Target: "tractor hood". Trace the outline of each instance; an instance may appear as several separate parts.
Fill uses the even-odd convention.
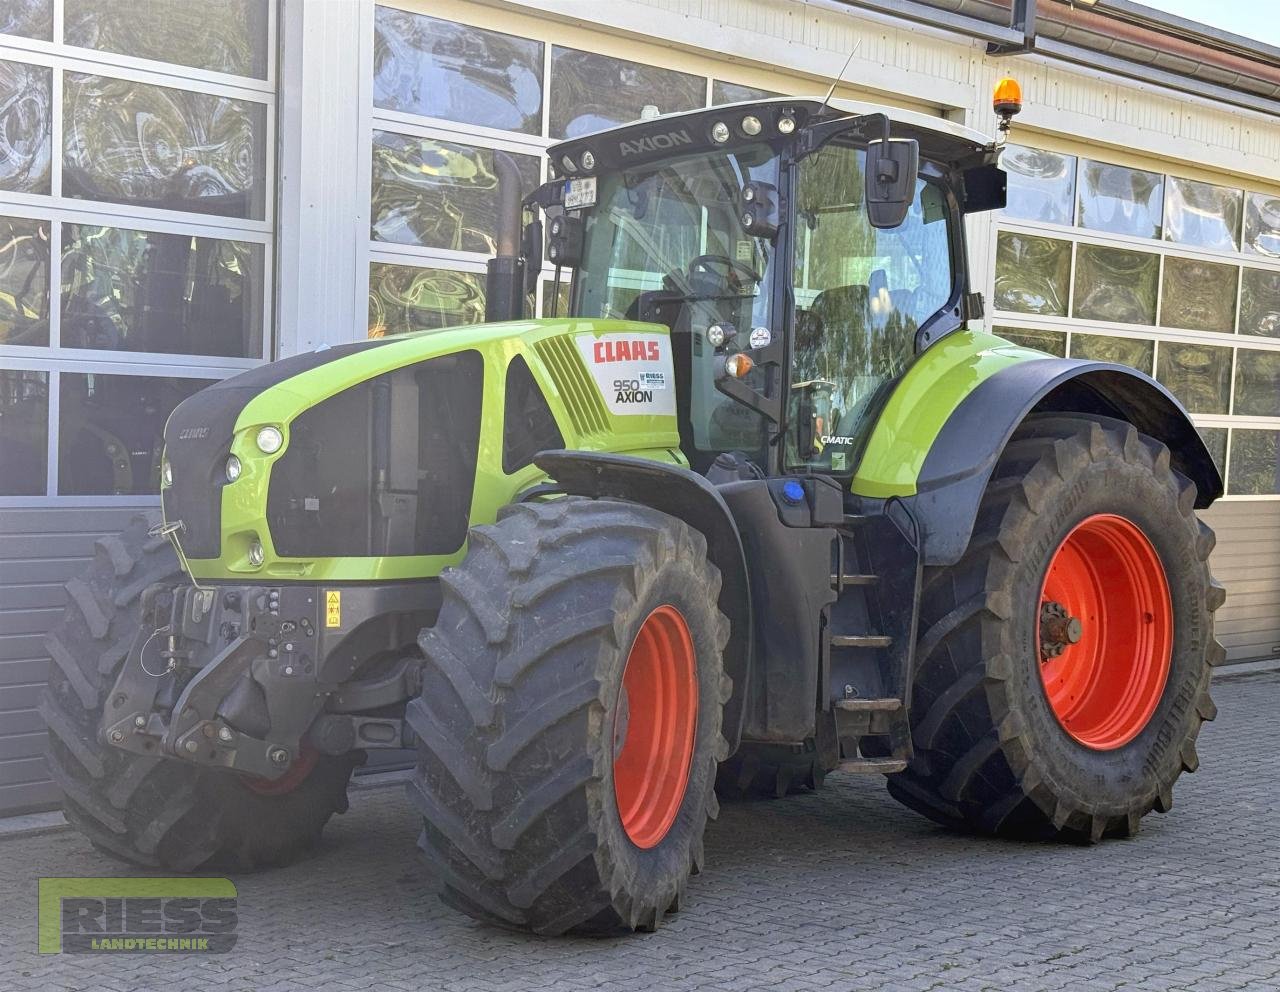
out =
[[[624,452],[679,461],[670,332],[661,325],[612,320],[548,319],[471,326],[392,337],[332,347],[277,361],[215,384],[179,404],[166,424],[162,500],[166,522],[183,524],[177,536],[197,578],[244,578],[248,575],[300,578],[383,579],[420,575],[461,556],[471,518],[492,519],[498,507],[544,477],[531,463],[538,450],[561,447]]]

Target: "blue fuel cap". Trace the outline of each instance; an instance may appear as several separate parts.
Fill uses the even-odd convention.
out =
[[[805,501],[805,491],[802,483],[796,480],[787,480],[782,487],[782,495],[784,502],[790,505],[797,505]]]

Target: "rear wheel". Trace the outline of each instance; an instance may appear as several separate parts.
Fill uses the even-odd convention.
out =
[[[564,498],[547,503],[510,506],[493,525],[472,529],[467,559],[442,575],[443,603],[437,622],[419,639],[426,659],[422,689],[406,713],[419,741],[418,764],[409,792],[425,819],[420,845],[448,903],[478,919],[553,935],[571,930],[598,933],[655,928],[668,910],[677,910],[688,876],[702,866],[704,825],[717,811],[713,790],[716,763],[727,751],[720,724],[730,685],[721,660],[729,623],[716,607],[720,575],[707,559],[704,538],[680,521],[650,508],[619,502]]]
[[[332,813],[345,811],[347,785],[357,754],[300,761],[282,779],[268,783],[171,759],[133,754],[101,743],[98,732],[107,693],[114,684],[141,623],[141,593],[156,582],[186,582],[167,540],[147,535],[155,517],[138,516],[124,532],[98,541],[93,566],[66,585],[68,604],[63,619],[45,638],[52,661],[49,684],[39,707],[51,734],[47,763],[63,794],[66,819],[100,849],[132,863],[178,871],[224,867],[242,871],[287,864],[311,850]]]
[[[1170,467],[1168,449],[1124,423],[1104,418],[1045,416],[1030,418],[1011,439],[989,483],[967,552],[958,563],[926,574],[911,717],[915,755],[907,770],[889,778],[889,791],[902,802],[946,826],[1010,836],[1096,841],[1108,835],[1132,836],[1145,813],[1170,809],[1175,779],[1198,766],[1194,743],[1202,723],[1217,713],[1208,693],[1211,667],[1225,656],[1213,635],[1213,614],[1225,596],[1207,568],[1214,535],[1194,514],[1194,486]]]

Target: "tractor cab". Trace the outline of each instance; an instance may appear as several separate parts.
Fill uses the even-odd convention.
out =
[[[843,101],[775,99],[663,117],[564,143],[550,150],[554,178],[529,198],[549,214],[548,260],[570,271],[569,316],[625,319],[664,324],[672,333],[682,449],[695,470],[705,472],[722,455],[732,455],[768,475],[819,473],[848,478],[891,386],[924,348],[975,315],[976,299],[969,296],[962,216],[1003,203],[1003,174],[994,166],[996,150],[977,132],[917,114],[884,111]],[[537,221],[526,232],[526,248],[539,242]]]

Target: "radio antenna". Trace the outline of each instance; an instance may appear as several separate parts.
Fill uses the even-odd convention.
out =
[[[833,95],[837,85],[841,82],[853,58],[860,49],[862,39],[858,38],[853,48],[850,52],[838,75],[833,80],[821,104],[816,116],[821,114],[826,108]]]

